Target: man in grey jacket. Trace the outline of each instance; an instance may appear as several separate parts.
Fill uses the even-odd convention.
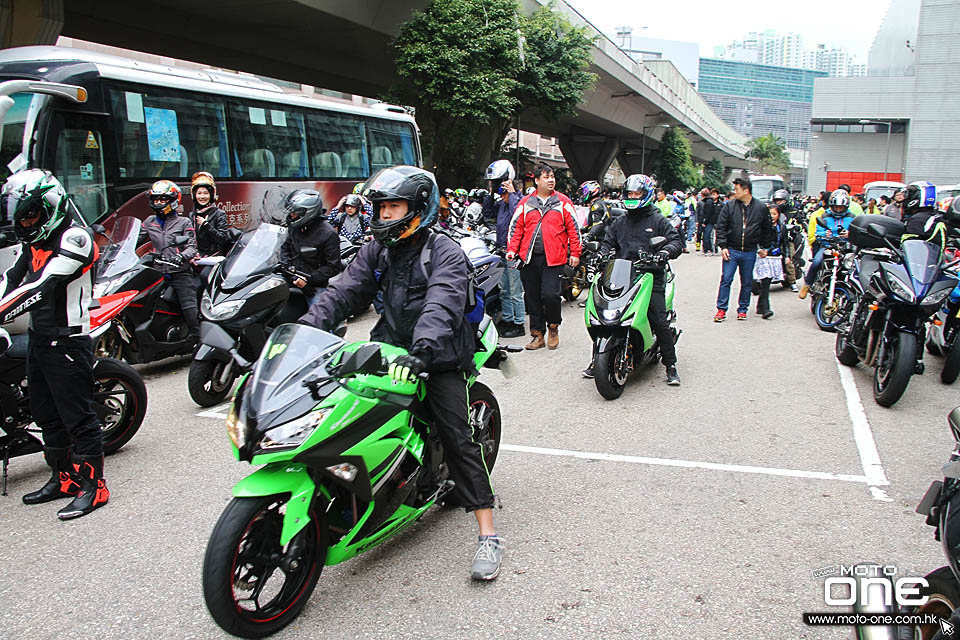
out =
[[[163,273],[177,294],[180,308],[188,327],[190,337],[196,341],[199,337],[199,319],[197,305],[197,287],[190,261],[198,252],[194,225],[188,217],[180,216],[181,190],[176,184],[168,180],[160,180],[153,184],[148,194],[150,207],[155,212],[144,221],[141,232],[141,241],[149,238],[153,246],[154,256],[160,259],[155,262],[155,268]],[[186,237],[186,242],[178,243],[177,236]]]

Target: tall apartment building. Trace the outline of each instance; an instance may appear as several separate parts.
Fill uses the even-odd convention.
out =
[[[822,71],[833,77],[846,77],[852,75],[862,75],[863,65],[854,65],[852,57],[846,50],[834,47],[829,48],[824,44],[819,44],[811,49],[806,48],[803,37],[797,33],[778,34],[771,29],[764,32],[749,32],[742,41],[736,41],[725,47],[715,48],[715,58],[719,58],[775,66]]]

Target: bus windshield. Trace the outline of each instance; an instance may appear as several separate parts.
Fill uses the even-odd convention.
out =
[[[33,120],[30,116],[30,108],[35,100],[39,102],[43,96],[31,93],[16,93],[9,96],[13,99],[14,103],[3,121],[0,142],[0,175],[4,181],[12,173],[8,165],[22,152],[26,158],[26,150],[24,146],[24,142],[27,124]]]

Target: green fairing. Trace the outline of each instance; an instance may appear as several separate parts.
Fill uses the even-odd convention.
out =
[[[621,324],[630,319],[630,326],[640,333],[645,350],[652,344],[654,339],[647,314],[652,293],[653,274],[645,273],[640,278],[641,284],[637,294],[631,302],[621,319]]]
[[[304,464],[285,462],[277,462],[259,469],[236,484],[233,489],[233,496],[238,497],[256,497],[283,494],[289,494],[280,540],[280,545],[286,545],[310,520],[309,512],[316,486],[310,477]]]
[[[484,331],[480,341],[483,346],[483,350],[477,350],[474,355],[474,362],[477,369],[481,368],[486,362],[497,347],[499,336],[494,323],[490,322]],[[475,376],[470,380],[475,379]]]

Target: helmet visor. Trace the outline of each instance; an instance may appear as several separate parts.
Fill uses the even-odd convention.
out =
[[[370,199],[383,199],[400,198],[399,194],[403,185],[409,174],[397,170],[393,168],[386,168],[380,170],[367,181],[364,186],[363,192],[367,194]]]

